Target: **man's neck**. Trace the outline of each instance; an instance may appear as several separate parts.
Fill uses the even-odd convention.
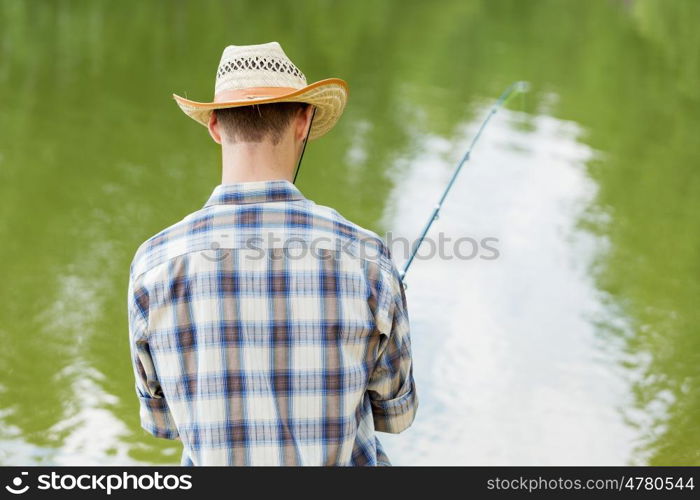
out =
[[[294,158],[294,149],[292,144],[281,143],[274,145],[268,142],[261,143],[245,143],[227,144],[222,149],[222,184],[276,180],[285,180],[292,181],[295,167]]]

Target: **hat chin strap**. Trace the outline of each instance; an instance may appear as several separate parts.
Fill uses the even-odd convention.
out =
[[[308,140],[309,135],[313,124],[313,120],[315,116],[316,111],[316,107],[314,106],[310,122],[305,139],[304,140],[301,153],[296,167],[292,183],[295,184],[299,171],[304,154]]]

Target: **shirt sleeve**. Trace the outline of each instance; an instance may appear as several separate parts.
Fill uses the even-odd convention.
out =
[[[376,327],[380,334],[380,342],[377,361],[373,370],[368,387],[372,407],[375,430],[383,432],[399,433],[408,428],[414,420],[418,404],[412,370],[412,361],[409,330],[409,321],[404,291],[397,272],[395,270],[386,280],[381,281],[377,287],[377,308],[375,316]]]
[[[179,435],[166,400],[158,380],[147,337],[148,295],[146,290],[135,286],[131,279],[129,284],[128,305],[129,331],[131,358],[136,381],[135,385],[136,393],[140,403],[140,419],[141,427],[157,438],[177,439]]]

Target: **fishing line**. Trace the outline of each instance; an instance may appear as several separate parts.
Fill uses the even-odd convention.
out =
[[[313,122],[315,115],[316,111],[316,107],[314,106],[309,126],[303,145],[302,149],[295,172],[293,179],[293,184],[295,184],[299,171],[304,154]]]
[[[401,280],[403,280],[419,249],[434,221],[438,219],[439,213],[446,198],[460,172],[465,163],[470,159],[472,150],[492,117],[508,100],[511,97],[517,93],[526,93],[529,89],[529,84],[523,81],[519,81],[512,84],[504,91],[490,110],[488,114],[480,126],[468,149],[457,166],[452,176],[426,224],[423,229],[419,238],[413,246],[411,253],[403,269],[400,274]]]

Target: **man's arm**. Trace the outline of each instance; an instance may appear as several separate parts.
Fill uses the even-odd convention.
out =
[[[177,439],[179,435],[157,377],[147,338],[148,296],[146,289],[136,286],[130,279],[128,298],[128,307],[130,347],[134,372],[136,381],[135,387],[140,404],[140,420],[142,428],[154,436],[169,439]]]
[[[381,336],[378,358],[369,382],[368,391],[371,400],[375,429],[382,432],[399,433],[408,428],[414,420],[418,404],[412,372],[412,362],[409,329],[409,322],[405,294],[397,272],[393,267],[391,273],[383,271],[384,278],[377,285],[377,306],[375,316],[376,327]]]

